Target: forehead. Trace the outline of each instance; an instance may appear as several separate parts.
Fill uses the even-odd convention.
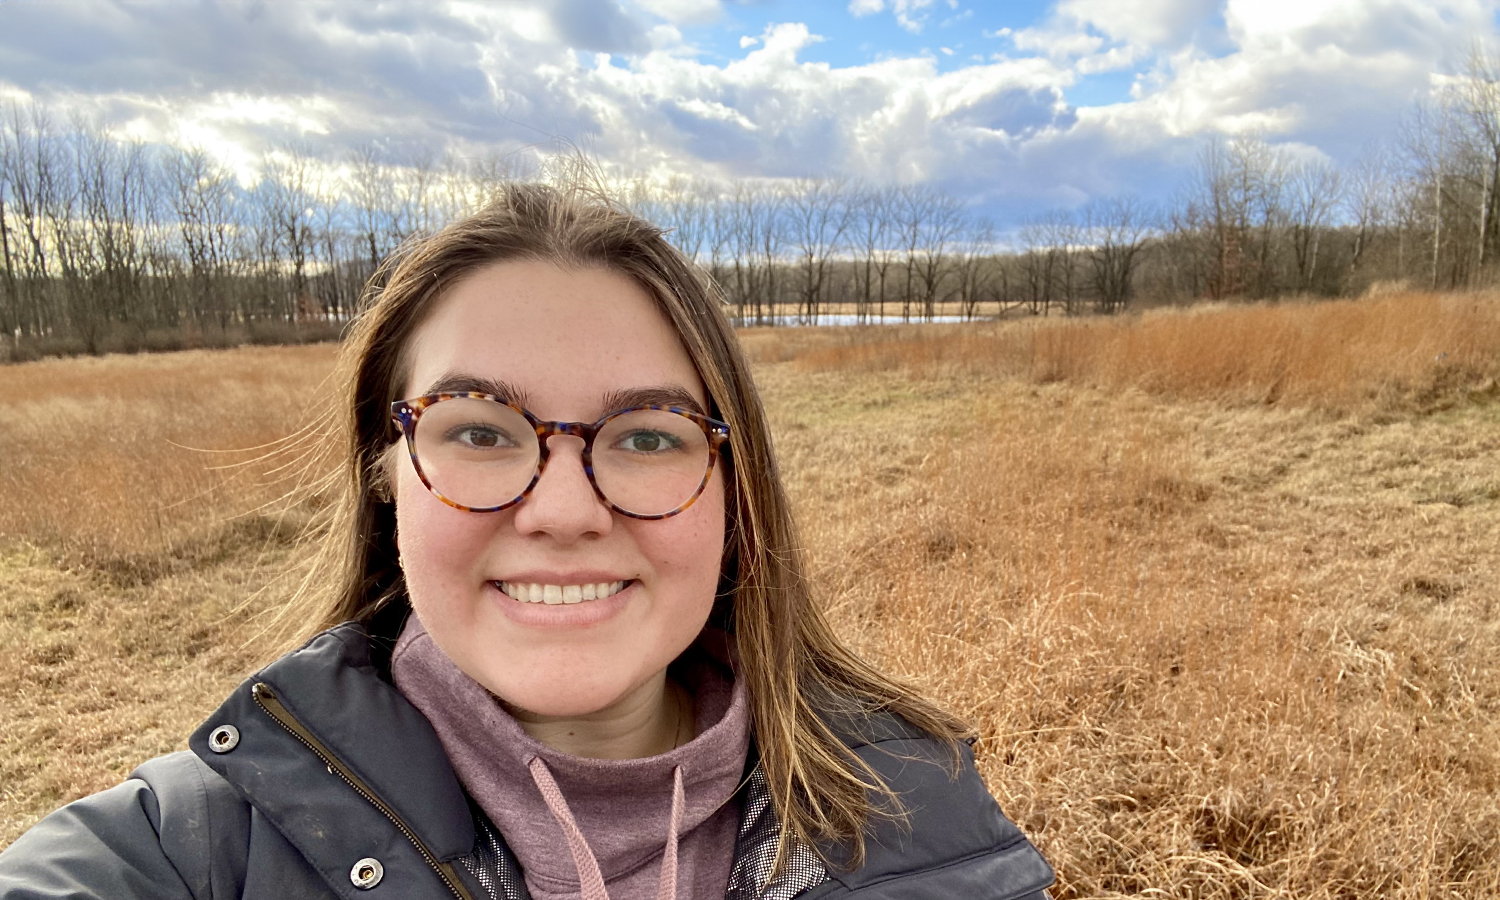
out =
[[[469,376],[503,381],[523,391],[534,412],[542,416],[587,418],[608,411],[596,408],[608,394],[637,387],[681,387],[706,405],[701,379],[676,332],[645,290],[622,273],[600,267],[564,268],[547,260],[515,260],[490,265],[471,273],[447,289],[413,335],[407,348],[408,376],[403,397],[423,393],[444,377]]]

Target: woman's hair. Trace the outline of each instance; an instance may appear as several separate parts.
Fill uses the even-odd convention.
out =
[[[344,468],[335,487],[331,519],[308,590],[323,595],[311,624],[320,630],[351,619],[368,623],[383,608],[407,603],[395,540],[395,513],[384,465],[397,434],[388,410],[405,386],[412,335],[447,289],[482,267],[507,260],[547,260],[567,269],[598,267],[630,277],[648,293],[677,333],[706,387],[713,415],[731,424],[729,452],[723,462],[726,487],[726,543],[716,616],[733,634],[751,709],[752,733],[786,840],[789,832],[809,844],[842,844],[839,856],[857,866],[864,856],[864,829],[871,816],[899,813],[900,803],[873,772],[847,749],[823,717],[836,717],[845,729],[873,711],[889,711],[941,739],[953,742],[964,733],[962,723],[861,661],[837,639],[811,595],[787,498],[774,460],[768,422],[717,288],[703,271],[666,241],[661,230],[623,211],[593,190],[515,183],[503,186],[485,209],[405,248],[376,274],[342,353]]]

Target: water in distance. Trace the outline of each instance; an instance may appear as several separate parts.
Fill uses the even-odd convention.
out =
[[[930,323],[956,323],[966,321],[962,316],[941,315],[930,318],[913,317],[909,319],[891,315],[883,316],[873,315],[862,317],[852,314],[820,314],[812,317],[792,315],[765,316],[758,322],[752,317],[730,317],[731,323],[737,327],[792,326],[833,326],[880,325]]]

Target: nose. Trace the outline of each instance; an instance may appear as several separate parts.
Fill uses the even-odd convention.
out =
[[[584,469],[582,460],[583,440],[577,436],[554,435],[548,438],[548,456],[537,482],[524,501],[516,507],[515,528],[522,533],[545,533],[563,541],[570,541],[586,535],[608,533],[613,523],[613,514],[595,491]]]

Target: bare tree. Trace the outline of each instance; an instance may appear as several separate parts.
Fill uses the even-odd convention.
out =
[[[998,277],[1003,277],[1001,269],[995,264],[994,255],[995,235],[993,225],[987,220],[981,219],[971,223],[965,234],[955,244],[953,254],[953,274],[957,283],[954,293],[958,301],[962,318],[968,320],[976,318],[980,305],[984,298],[992,293],[992,283]]]
[[[816,322],[827,286],[829,265],[834,255],[841,249],[850,226],[852,212],[848,197],[847,182],[837,179],[804,179],[793,184],[786,195],[785,216],[791,244],[796,248],[799,308],[798,315],[808,323]]]
[[[1446,227],[1445,220],[1454,215],[1456,205],[1446,201],[1458,186],[1454,177],[1459,161],[1455,108],[1451,89],[1441,88],[1434,96],[1416,104],[1402,124],[1402,148],[1408,173],[1417,190],[1412,198],[1413,206],[1428,234],[1427,253],[1430,285],[1435,289],[1441,284],[1456,285],[1464,280],[1463,253],[1451,238],[1453,230]],[[1444,242],[1450,247],[1445,266]]]
[[[731,294],[739,321],[765,325],[775,320],[779,286],[777,275],[784,239],[784,194],[775,189],[742,181],[736,184],[733,195],[728,199],[731,211],[728,217],[732,263]]]
[[[141,143],[118,141],[96,124],[75,121],[72,139],[75,165],[73,175],[78,197],[79,220],[75,226],[76,241],[84,266],[85,289],[93,296],[92,311],[103,327],[114,321],[128,325],[141,336],[166,311],[145,309],[147,294],[143,289],[148,261],[147,234],[152,225],[153,207],[145,149]]]
[[[662,227],[669,240],[688,257],[696,260],[700,258],[711,239],[713,231],[713,220],[708,197],[712,191],[706,183],[691,180],[681,176],[674,176],[662,182],[641,178],[636,179],[630,186],[627,193],[630,207],[639,216]]]
[[[399,243],[399,232],[393,179],[385,166],[379,161],[376,147],[366,144],[353,152],[349,160],[350,171],[345,185],[358,245],[371,274],[375,271],[381,262]]]
[[[857,291],[856,316],[858,321],[867,322],[874,309],[880,318],[884,317],[887,273],[891,263],[889,248],[893,210],[897,194],[890,188],[873,187],[866,185],[854,190],[850,203],[852,209],[851,224],[852,241],[859,256],[855,263],[855,274]]]
[[[735,241],[735,203],[721,193],[715,190],[708,201],[709,255],[708,267],[711,277],[726,293],[726,300],[732,305],[736,302],[736,296],[730,289],[731,263]],[[736,314],[743,315],[742,305]]]
[[[9,221],[11,200],[12,158],[14,154],[10,133],[0,127],[0,263],[3,267],[4,289],[3,301],[0,301],[0,337],[12,342],[11,353],[13,357],[19,352],[21,307],[16,253],[12,246],[13,240]]]
[[[1132,297],[1134,273],[1144,247],[1154,228],[1152,209],[1132,194],[1089,204],[1084,213],[1084,232],[1088,246],[1084,254],[1089,266],[1089,275],[1099,312],[1113,315],[1124,310]]]
[[[15,327],[23,334],[43,334],[55,316],[45,300],[51,269],[44,220],[44,193],[54,178],[52,171],[56,166],[55,150],[50,121],[43,109],[34,103],[24,111],[18,103],[8,107],[5,125],[7,151],[4,161],[8,176],[11,214],[15,217],[19,239],[9,245],[17,263],[10,266],[19,275],[16,296],[17,315]]]
[[[1326,161],[1310,160],[1296,163],[1291,166],[1288,180],[1290,235],[1297,271],[1298,289],[1305,291],[1312,290],[1317,264],[1320,242],[1332,221],[1332,217],[1342,204],[1344,190],[1340,172]]]
[[[937,302],[943,281],[947,275],[948,253],[951,245],[967,227],[967,215],[962,205],[956,198],[941,194],[934,194],[922,232],[918,271],[921,289],[922,314],[929,321],[935,318]]]
[[[786,239],[786,196],[784,191],[777,189],[767,189],[762,194],[762,201],[756,209],[759,215],[757,247],[763,274],[762,283],[766,303],[772,322],[777,321],[777,309],[781,299],[780,271]]]
[[[282,296],[278,312],[285,322],[295,322],[310,297],[308,288],[309,268],[316,252],[314,218],[320,185],[320,178],[309,155],[300,148],[289,147],[268,161],[261,184],[266,212],[276,246],[285,252],[290,269],[290,280]]]
[[[1216,139],[1203,146],[1189,196],[1212,244],[1213,266],[1207,282],[1208,293],[1216,298],[1249,294],[1259,297],[1273,293],[1277,287],[1273,261],[1285,214],[1282,202],[1286,167],[1285,155],[1265,142],[1258,134],[1239,135],[1229,140]]]
[[[930,220],[936,213],[939,196],[934,190],[921,186],[905,186],[898,191],[893,211],[900,247],[904,255],[904,281],[902,301],[902,321],[910,321],[914,302],[918,298],[917,294],[924,253],[924,241],[928,233]]]
[[[1481,171],[1477,220],[1475,277],[1484,265],[1487,247],[1496,240],[1490,236],[1496,230],[1493,226],[1500,186],[1500,67],[1477,40],[1471,47],[1465,61],[1464,73],[1458,98],[1473,142],[1477,164]]]
[[[1057,261],[1041,221],[1034,218],[1023,225],[1019,232],[1023,247],[1020,259],[1024,301],[1032,315],[1048,315],[1052,301],[1053,280],[1052,269]]]
[[[96,248],[82,217],[80,181],[87,176],[87,163],[82,159],[83,149],[78,141],[39,132],[40,146],[47,148],[46,155],[38,158],[42,164],[37,170],[40,202],[47,240],[57,265],[62,299],[61,307],[71,330],[81,339],[84,351],[92,355],[101,352],[101,339],[106,328],[99,295],[89,289],[88,280],[96,266]]]
[[[317,273],[314,278],[316,310],[309,308],[306,312],[315,312],[319,318],[343,322],[352,312],[352,292],[347,289],[344,280],[340,278],[341,260],[345,257],[341,247],[346,240],[342,225],[345,214],[343,198],[337,194],[321,199],[314,207],[314,241],[315,255],[322,255],[315,262]]]
[[[1036,220],[1047,257],[1044,270],[1052,283],[1048,288],[1048,296],[1054,301],[1061,301],[1065,315],[1077,315],[1083,308],[1079,272],[1079,254],[1082,237],[1079,224],[1073,215],[1065,211],[1057,210],[1043,215]]]
[[[1346,214],[1353,227],[1353,240],[1349,263],[1351,273],[1359,268],[1376,232],[1385,223],[1387,202],[1390,197],[1390,180],[1387,160],[1383,149],[1375,144],[1352,166],[1348,178],[1348,186],[1343,195]]]

